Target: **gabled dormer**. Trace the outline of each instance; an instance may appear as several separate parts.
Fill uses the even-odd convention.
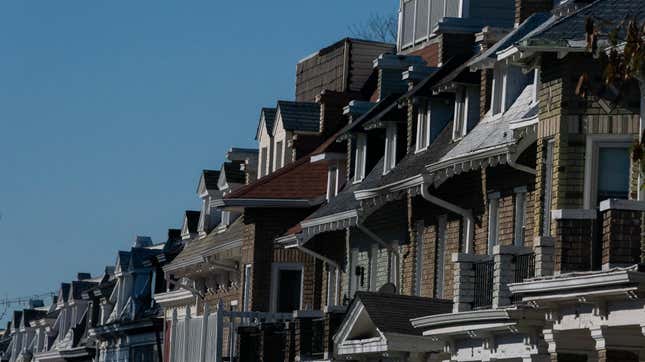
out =
[[[298,139],[317,138],[321,130],[320,128],[321,112],[320,104],[311,102],[302,102],[278,101],[275,124],[273,131],[273,170],[277,170],[303,156],[307,153],[312,144],[300,143]]]
[[[244,177],[241,180],[240,185],[248,184],[257,180],[258,176],[257,169],[258,171],[259,153],[258,149],[245,148],[231,147],[226,153],[226,159],[231,162],[239,163],[239,170],[243,173]],[[225,190],[219,189],[222,191],[232,191],[230,190]]]
[[[211,206],[211,202],[212,200],[220,197],[218,182],[221,175],[220,171],[208,170],[203,170],[198,186],[197,193],[202,202],[198,227],[198,234],[200,238],[205,237],[219,222],[219,210]]]
[[[256,139],[258,143],[259,152],[258,169],[257,176],[260,178],[267,175],[273,171],[273,131],[277,108],[262,108],[259,122],[256,134]]]
[[[181,234],[182,240],[188,240],[196,238],[198,235],[198,228],[200,213],[199,211],[194,211],[188,210],[185,211],[181,230]]]

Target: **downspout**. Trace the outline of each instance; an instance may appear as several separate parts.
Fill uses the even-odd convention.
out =
[[[401,258],[399,250],[396,248],[394,248],[392,244],[389,244],[382,239],[376,234],[370,230],[363,224],[357,222],[356,227],[362,232],[392,253],[394,254],[396,263],[396,269],[394,269],[396,273],[394,278],[395,285],[399,286],[398,285],[399,274],[399,270],[401,263]]]
[[[471,211],[462,208],[454,204],[448,202],[430,194],[428,190],[429,182],[425,176],[421,188],[421,196],[427,201],[433,204],[448,210],[463,217],[465,222],[464,224],[463,233],[466,237],[465,244],[465,253],[473,253],[474,225],[474,219]]]
[[[639,144],[643,145],[643,134],[645,130],[645,79],[639,76],[640,94],[640,109],[639,132]],[[645,200],[645,192],[643,189],[643,184],[645,181],[642,173],[639,169],[638,175],[638,179],[637,200],[641,201]]]
[[[295,245],[291,246],[299,250],[304,253],[309,255],[325,263],[334,268],[335,272],[336,285],[335,288],[336,289],[335,296],[335,303],[340,305],[340,298],[339,300],[340,292],[340,267],[338,263],[333,260],[322,255],[312,250],[305,247],[301,244],[298,239]]]

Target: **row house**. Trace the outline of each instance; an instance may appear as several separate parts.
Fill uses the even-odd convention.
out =
[[[182,237],[186,244],[174,259],[162,267],[167,288],[156,293],[154,298],[163,309],[164,321],[164,345],[163,356],[166,361],[186,361],[199,360],[202,353],[205,359],[207,352],[210,360],[215,352],[211,347],[208,351],[201,339],[202,322],[197,317],[208,320],[210,304],[215,311],[219,300],[223,300],[227,308],[234,309],[239,306],[241,289],[239,270],[241,241],[243,234],[243,224],[240,212],[221,209],[221,201],[224,196],[255,180],[258,174],[258,151],[251,149],[231,148],[226,155],[227,161],[223,163],[219,170],[203,170],[200,176],[196,192],[202,203],[201,212],[187,212],[182,229]],[[226,342],[222,347],[228,350],[228,338],[219,337]],[[211,325],[210,337],[214,339],[214,324]]]

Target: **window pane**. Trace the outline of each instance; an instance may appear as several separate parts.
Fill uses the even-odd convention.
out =
[[[629,190],[629,177],[630,161],[628,149],[623,147],[612,148],[600,147],[598,157],[598,186],[597,201],[600,202],[606,199],[611,198],[627,199]]]
[[[282,157],[283,146],[283,142],[277,142],[276,147],[276,163],[275,161],[276,166],[276,170],[282,167],[282,161],[283,155]]]
[[[444,16],[444,1],[442,0],[432,0],[431,3],[431,15],[430,24],[431,28],[430,31],[432,32],[434,28]]]
[[[404,3],[403,8],[403,22],[404,20],[403,29],[403,46],[413,42],[414,21],[415,1],[411,0]]]
[[[278,297],[277,312],[284,313],[292,312],[300,309],[300,299],[301,277],[301,270],[280,270],[278,281],[279,286],[278,291],[279,292]]]
[[[429,0],[418,0],[417,8],[416,23],[416,28],[415,37],[417,41],[423,38],[428,35],[429,7]]]

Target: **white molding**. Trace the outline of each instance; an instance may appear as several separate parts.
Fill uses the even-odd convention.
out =
[[[600,211],[603,212],[609,210],[615,210],[638,211],[645,211],[645,201],[634,200],[614,199],[608,199],[600,202]]]
[[[357,217],[357,210],[351,210],[343,212],[334,214],[313,219],[306,220],[301,222],[301,228],[309,228],[331,223],[355,218]]]
[[[631,135],[588,135],[586,139],[584,178],[584,189],[583,206],[587,209],[594,207],[598,203],[595,198],[598,167],[597,162],[597,156],[599,148],[604,147],[625,147],[630,148],[635,137]]]
[[[347,154],[343,153],[325,152],[327,153],[322,153],[311,156],[310,161],[312,163],[314,163],[322,161],[333,161],[344,160],[346,159],[346,155]]]
[[[271,268],[271,290],[270,294],[271,298],[270,303],[270,309],[274,314],[277,308],[278,288],[278,277],[279,271],[284,270],[296,270],[300,271],[300,305],[299,310],[303,308],[304,285],[304,265],[301,263],[272,263]]]
[[[597,218],[597,214],[596,210],[592,209],[557,209],[551,211],[552,219],[559,220],[565,219],[566,220],[594,220]]]

